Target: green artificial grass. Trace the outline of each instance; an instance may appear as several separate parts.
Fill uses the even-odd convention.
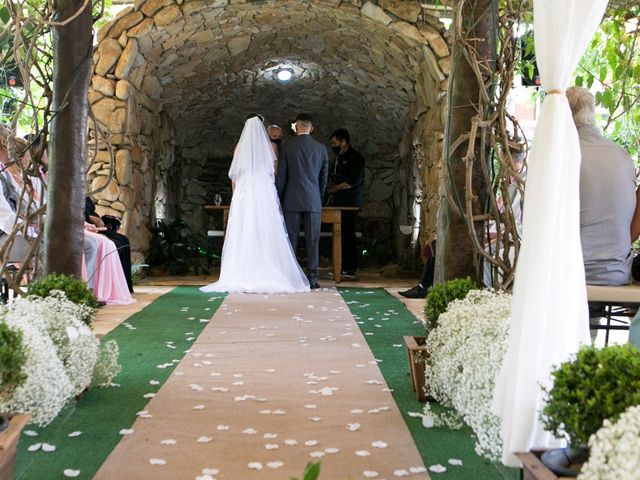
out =
[[[376,359],[380,360],[379,366],[410,431],[427,468],[432,465],[439,464],[447,468],[446,473],[429,473],[432,479],[462,480],[475,479],[481,480],[504,479],[514,480],[519,478],[520,470],[492,463],[476,454],[474,450],[474,440],[472,431],[467,427],[457,430],[440,427],[427,429],[422,426],[422,419],[409,416],[409,412],[422,413],[424,404],[418,401],[412,388],[406,349],[402,336],[425,336],[425,331],[421,324],[415,317],[402,303],[382,289],[363,289],[345,288],[339,290],[359,325]],[[464,466],[453,466],[448,463],[448,459],[461,459]]]
[[[79,479],[91,479],[122,437],[118,431],[130,427],[136,419],[136,413],[144,409],[149,400],[143,395],[157,392],[206,325],[201,319],[210,319],[222,302],[224,295],[203,294],[195,287],[178,287],[158,299],[105,336],[105,340],[117,340],[120,350],[119,361],[124,370],[113,380],[119,387],[94,388],[84,394],[80,401],[64,409],[56,419],[45,428],[26,426],[25,431],[36,431],[39,436],[33,437],[23,434],[18,449],[14,479],[64,479],[64,469],[80,470]],[[29,445],[44,442],[56,446],[55,452],[27,452]],[[157,368],[164,363],[173,363],[168,368]],[[80,431],[80,436],[69,437],[70,433]],[[154,386],[150,381],[160,382]]]

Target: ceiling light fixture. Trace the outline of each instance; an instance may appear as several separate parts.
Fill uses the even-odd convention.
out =
[[[277,78],[281,81],[286,82],[290,80],[291,79],[293,75],[293,71],[289,68],[279,68],[276,74]]]

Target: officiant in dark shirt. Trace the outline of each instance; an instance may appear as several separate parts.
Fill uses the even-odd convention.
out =
[[[330,136],[331,147],[336,156],[330,180],[326,204],[330,206],[343,207],[356,207],[361,208],[363,203],[364,169],[364,158],[350,146],[350,135],[346,129],[341,128],[334,131]],[[342,275],[347,279],[354,278],[358,267],[358,255],[356,239],[356,229],[357,211],[343,211],[341,216],[342,234],[342,254],[343,270]]]

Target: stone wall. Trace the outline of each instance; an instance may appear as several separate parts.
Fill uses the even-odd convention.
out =
[[[267,0],[258,2],[242,0],[139,0],[98,32],[99,42],[94,54],[95,70],[89,97],[97,124],[90,134],[99,138],[99,150],[89,173],[94,188],[107,186],[95,195],[101,213],[124,214],[124,228],[136,250],[144,251],[150,240],[149,229],[157,217],[181,216],[197,231],[205,231],[208,220],[201,206],[212,201],[212,194],[227,184],[226,171],[246,113],[254,111],[265,113],[269,122],[287,126],[300,110],[312,113],[317,123],[316,138],[325,142],[333,129],[346,126],[352,134],[352,145],[367,158],[365,220],[375,226],[377,235],[393,240],[399,223],[405,223],[413,198],[422,198],[425,229],[435,222],[431,196],[440,166],[444,100],[449,64],[449,51],[441,23],[414,1]],[[277,81],[275,72],[283,65],[292,70],[295,77],[287,84]],[[109,176],[110,147],[114,158],[114,175]]]

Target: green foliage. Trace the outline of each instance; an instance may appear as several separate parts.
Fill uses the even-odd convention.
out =
[[[23,367],[26,361],[26,354],[23,347],[22,340],[22,333],[9,327],[5,322],[0,321],[0,399],[6,398],[18,387],[23,383],[26,378],[23,372]]]
[[[451,280],[444,283],[437,284],[430,288],[426,298],[426,302],[424,311],[427,329],[428,332],[436,328],[439,316],[446,311],[450,302],[457,299],[464,299],[470,290],[479,289],[478,285],[469,277]]]
[[[63,291],[68,299],[74,303],[84,305],[93,309],[99,308],[99,303],[93,294],[88,288],[85,282],[63,274],[50,274],[41,280],[32,282],[28,288],[28,295],[43,298],[48,296],[52,290],[59,290]],[[93,320],[95,312],[89,313],[82,318],[83,322],[90,326]]]
[[[163,266],[167,268],[170,275],[182,275],[192,272],[198,274],[206,271],[200,266],[199,258],[201,251],[197,237],[190,233],[188,225],[180,218],[169,222],[160,219],[152,229],[153,236],[148,257],[149,264],[153,267]]]
[[[638,27],[638,19],[640,15],[640,4],[635,0],[622,0],[618,2],[611,2],[601,24],[588,49],[581,61],[575,79],[575,84],[586,87],[595,92],[597,106],[606,111],[602,123],[606,135],[627,150],[640,165],[640,85],[637,80],[640,76],[640,31]]]
[[[552,372],[554,383],[550,390],[545,390],[546,404],[541,415],[541,419],[546,429],[558,436],[566,435],[574,446],[586,444],[590,436],[599,430],[606,418],[613,422],[630,406],[640,405],[640,350],[629,344],[613,346],[600,349],[593,347],[582,347],[574,359],[563,363]]]
[[[320,472],[321,462],[317,462],[315,463],[308,463],[305,468],[303,475],[302,480],[316,480],[319,476]],[[291,480],[298,480],[294,477],[292,477]]]

